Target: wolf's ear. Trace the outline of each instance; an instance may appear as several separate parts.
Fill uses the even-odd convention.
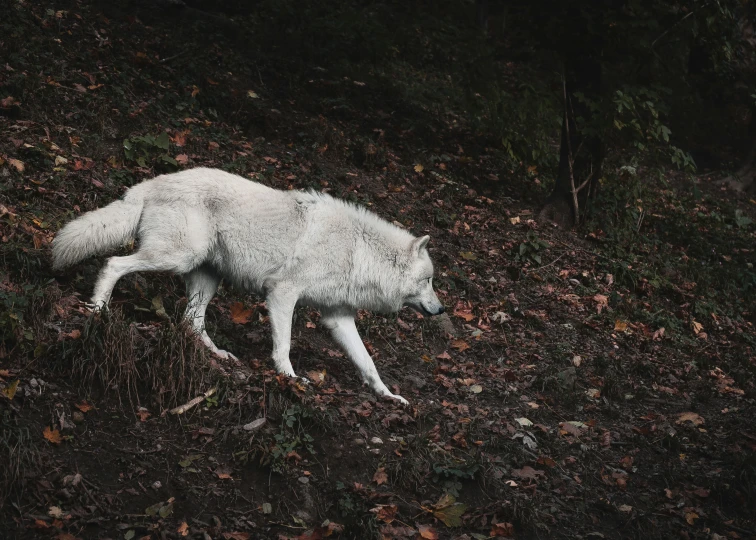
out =
[[[416,256],[418,256],[422,250],[426,248],[430,240],[430,236],[426,235],[419,238],[414,239],[412,243],[412,253]]]

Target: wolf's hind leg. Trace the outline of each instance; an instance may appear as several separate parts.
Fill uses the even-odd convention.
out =
[[[296,377],[289,357],[291,341],[291,331],[293,314],[298,298],[297,292],[280,284],[271,290],[266,299],[273,335],[273,351],[272,355],[276,370],[291,377]]]
[[[234,355],[217,347],[208,335],[205,326],[205,315],[207,307],[215,294],[221,278],[209,268],[199,267],[184,275],[186,283],[188,302],[184,316],[190,323],[194,331],[212,352],[221,358],[237,360]]]
[[[325,326],[329,328],[335,340],[341,345],[360,373],[364,381],[375,392],[379,395],[391,397],[408,406],[407,400],[402,397],[391,392],[381,379],[370,355],[364,345],[356,327],[354,318],[352,314],[333,312],[324,312],[321,320]]]
[[[172,262],[168,262],[168,258],[161,258],[153,257],[146,253],[141,251],[128,256],[110,258],[102,269],[96,283],[92,300],[95,310],[101,310],[107,306],[116,283],[122,277],[133,272],[150,271],[174,271],[176,265]]]

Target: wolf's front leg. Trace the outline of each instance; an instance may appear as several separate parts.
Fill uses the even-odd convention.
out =
[[[325,326],[330,329],[335,340],[339,343],[356,366],[363,379],[373,391],[379,395],[391,397],[408,406],[408,401],[402,397],[391,392],[381,379],[370,355],[366,349],[357,330],[353,314],[339,313],[331,313],[325,312],[322,321]]]
[[[290,349],[292,319],[298,296],[296,292],[283,286],[278,286],[269,293],[266,299],[273,335],[273,351],[272,355],[276,370],[291,377],[296,377],[289,357]]]

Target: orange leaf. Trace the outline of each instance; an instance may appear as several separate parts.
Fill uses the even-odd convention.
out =
[[[375,473],[373,477],[373,481],[374,481],[379,485],[386,483],[388,481],[388,477],[384,467],[380,467]]]
[[[418,530],[422,539],[431,540],[437,540],[438,536],[437,532],[429,525],[419,525]]]
[[[492,525],[492,529],[490,533],[490,537],[514,537],[514,527],[512,523],[505,522],[503,523],[496,523]]]
[[[231,316],[231,320],[236,323],[241,324],[246,324],[249,320],[251,316],[253,311],[251,308],[247,309],[244,309],[244,305],[240,302],[236,302],[230,306]]]
[[[75,405],[81,412],[85,413],[94,408],[93,405],[89,404],[85,401],[82,401],[84,402]]]
[[[465,350],[470,348],[470,345],[463,340],[454,340],[451,346],[461,352]]]
[[[615,325],[614,330],[616,331],[623,332],[627,330],[628,324],[627,322],[622,321],[618,319],[618,320],[615,321]]]
[[[7,161],[9,165],[13,166],[19,172],[24,172],[25,166],[23,162],[19,160],[13,158],[9,158]]]
[[[19,380],[17,379],[6,387],[1,390],[0,389],[0,393],[6,397],[10,400],[13,399],[18,388]]]
[[[43,436],[48,442],[56,444],[60,444],[62,440],[59,430],[55,429],[54,432],[48,425],[43,432]]]
[[[379,505],[369,511],[376,514],[376,518],[386,523],[392,523],[396,516],[398,509],[397,505]]]
[[[182,536],[186,536],[188,535],[189,529],[188,525],[186,522],[182,522],[180,526],[178,528],[176,532]]]
[[[695,425],[700,425],[704,423],[704,419],[696,413],[692,412],[685,412],[681,413],[676,421],[676,424],[681,424],[688,421],[692,422]]]

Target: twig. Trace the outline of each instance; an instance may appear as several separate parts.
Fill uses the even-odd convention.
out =
[[[200,403],[205,399],[213,395],[216,391],[218,387],[213,387],[207,391],[202,395],[195,398],[188,402],[169,411],[170,414],[182,414],[195,406]]]
[[[565,137],[568,153],[568,160],[570,183],[573,201],[574,219],[576,225],[579,221],[579,204],[575,187],[573,164],[573,155],[571,146],[569,126],[569,120],[568,101],[566,87],[566,76],[563,68],[563,74],[562,78],[563,86],[564,108],[564,115]]]
[[[188,51],[184,50],[172,56],[164,58],[159,61],[161,63],[166,63],[177,58],[181,56],[187,52]]]
[[[663,38],[673,29],[678,25],[694,14],[696,10],[692,10],[686,14],[686,15],[676,22],[665,31],[658,37],[653,41],[651,47],[653,48],[659,40]]]

